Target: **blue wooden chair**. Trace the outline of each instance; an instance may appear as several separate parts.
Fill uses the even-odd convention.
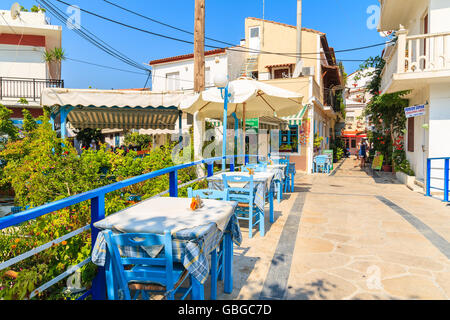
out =
[[[228,176],[224,174],[223,179],[224,188],[229,189],[229,200],[239,202],[235,212],[238,219],[241,220],[247,220],[249,224],[249,238],[252,238],[253,228],[259,224],[260,235],[264,236],[265,232],[264,227],[264,212],[255,205],[255,196],[256,196],[253,176],[248,177],[246,176]],[[245,182],[246,186],[241,188],[231,187],[228,183]]]
[[[149,300],[148,292],[150,291],[161,294],[169,300],[173,300],[177,292],[183,294],[182,299],[185,299],[187,295],[198,289],[193,286],[199,286],[198,282],[194,281],[191,276],[189,288],[180,288],[180,286],[186,279],[189,274],[182,264],[173,262],[172,239],[170,231],[166,231],[164,235],[144,233],[132,233],[114,234],[108,229],[104,234],[107,245],[108,254],[105,266],[108,299],[113,300],[135,300],[139,298]],[[157,258],[145,257],[136,258],[130,257],[121,257],[118,246],[135,247],[164,246]],[[133,296],[130,293],[135,292]]]
[[[288,159],[280,159],[279,162],[279,164],[283,164],[287,166],[285,172],[286,172],[284,180],[282,182],[282,186],[284,190],[284,192],[288,192],[290,181],[290,177],[288,173],[289,171],[290,164]]]
[[[217,296],[217,280],[223,280],[224,272],[225,258],[223,241],[221,241],[218,248],[214,249],[211,253],[211,287],[210,300],[216,300]],[[193,190],[191,187],[187,189],[188,194],[188,198],[191,198],[199,196],[202,199],[211,199],[218,200],[229,201],[229,190],[225,188],[224,190],[204,189]]]
[[[295,163],[289,163],[289,165],[287,169],[287,175],[289,176],[290,186],[291,192],[294,192],[294,188],[295,178],[296,172]]]
[[[315,172],[329,173],[329,171],[328,156],[324,155],[319,155],[315,157]]]

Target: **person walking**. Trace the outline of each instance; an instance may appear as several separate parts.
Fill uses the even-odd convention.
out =
[[[359,152],[359,156],[361,161],[360,166],[362,170],[365,166],[366,158],[367,149],[367,145],[365,139],[363,139],[360,144]]]

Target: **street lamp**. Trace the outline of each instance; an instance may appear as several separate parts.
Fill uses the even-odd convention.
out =
[[[229,85],[228,76],[226,75],[221,73],[217,73],[214,78],[214,85],[219,89],[220,89],[222,97],[224,100],[224,105],[223,128],[223,137],[222,156],[225,157],[226,155],[226,141],[227,131],[226,133],[227,125],[227,113],[228,99],[230,95],[229,92],[228,83]],[[225,171],[226,169],[226,158],[222,158],[222,170]]]

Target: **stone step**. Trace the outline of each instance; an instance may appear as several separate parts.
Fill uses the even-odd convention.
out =
[[[426,187],[425,186],[423,181],[421,180],[415,179],[414,182],[414,184],[422,188]]]

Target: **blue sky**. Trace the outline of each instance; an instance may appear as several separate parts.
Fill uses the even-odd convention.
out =
[[[311,28],[326,33],[329,44],[337,50],[357,47],[384,42],[375,29],[370,30],[366,25],[371,14],[367,13],[367,8],[372,5],[379,5],[378,0],[303,0],[303,27]],[[173,41],[122,27],[81,12],[81,25],[102,39],[113,47],[139,63],[147,63],[151,60],[176,55],[192,53],[193,45]],[[262,18],[263,11],[262,0],[206,0],[206,36],[228,42],[237,44],[244,36],[244,18],[249,17]],[[132,88],[143,87],[147,79],[146,75],[117,71],[66,60],[63,64],[63,78],[67,87],[76,88],[92,87],[101,89]],[[188,30],[194,31],[194,0],[110,0],[110,1],[154,19]],[[79,0],[75,2],[66,0],[66,2],[122,22],[157,33],[192,41],[193,36],[168,28],[125,12],[108,4],[102,0]],[[100,50],[63,25],[63,47],[68,57],[141,73],[142,72],[119,61]],[[265,0],[265,19],[295,25],[296,21],[296,0]],[[337,54],[337,59],[363,59],[380,54],[382,46],[369,49],[346,53]],[[346,72],[351,73],[358,68],[361,62],[344,62]],[[19,0],[20,4],[27,8],[37,4],[34,0]],[[8,9],[14,1],[2,1],[1,9]],[[67,7],[53,0],[48,0],[66,12]],[[53,24],[61,24],[48,12]],[[219,43],[210,42],[213,46],[225,46]]]

